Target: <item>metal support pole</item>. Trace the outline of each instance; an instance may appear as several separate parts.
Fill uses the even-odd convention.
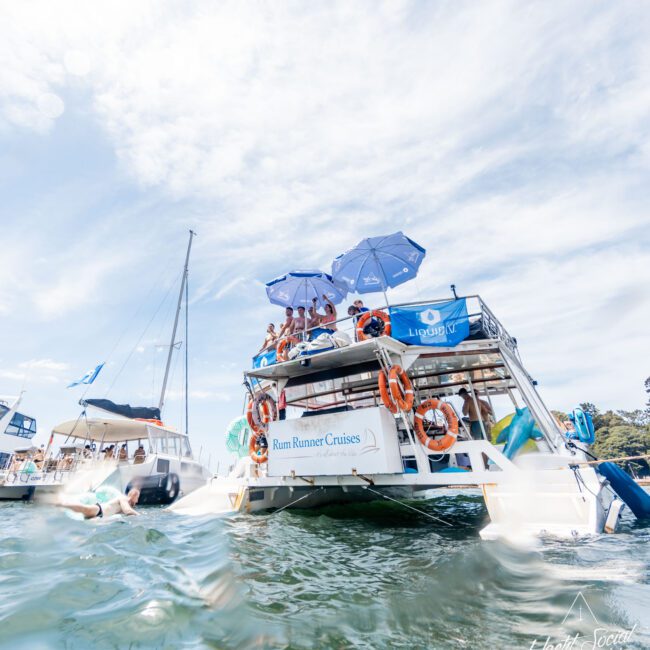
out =
[[[480,409],[478,401],[476,397],[475,390],[471,378],[470,373],[466,371],[465,375],[470,389],[470,393],[474,404],[479,421],[481,430],[483,435],[483,439],[487,440],[487,436],[486,432],[481,415]],[[470,419],[470,435],[471,433],[471,417]]]

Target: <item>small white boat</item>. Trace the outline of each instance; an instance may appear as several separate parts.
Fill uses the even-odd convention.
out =
[[[33,493],[33,489],[28,480],[29,474],[37,469],[33,460],[39,452],[37,448],[32,446],[29,442],[36,434],[37,428],[35,419],[18,411],[22,400],[22,394],[17,397],[0,397],[0,500],[28,499]],[[20,478],[17,482],[13,480],[7,481],[7,477]]]
[[[179,513],[253,512],[283,508],[308,508],[326,504],[383,499],[405,501],[453,485],[480,487],[491,520],[481,536],[550,534],[565,537],[597,533],[615,528],[621,503],[606,481],[592,466],[586,465],[585,446],[571,441],[547,408],[520,360],[516,342],[477,295],[453,300],[438,300],[387,307],[382,315],[393,321],[393,334],[355,341],[354,321],[340,319],[338,328],[350,330],[350,344],[333,341],[333,349],[303,353],[292,360],[264,363],[244,373],[250,389],[248,419],[254,431],[250,439],[250,456],[242,459],[228,477],[216,478],[187,498],[177,501],[170,509]],[[492,411],[515,410],[505,447],[492,441],[487,417],[469,425],[453,402],[464,387],[473,411],[481,413],[480,399],[489,404]],[[445,316],[452,301],[462,312],[466,336],[446,345],[445,334],[461,328],[459,317],[451,320]],[[396,334],[396,319],[405,312],[422,323],[409,333]],[[280,421],[276,405],[284,391],[287,418]]]
[[[41,469],[30,474],[26,483],[35,488],[34,499],[47,499],[60,491],[77,494],[109,486],[124,492],[130,484],[143,486],[141,503],[172,503],[177,497],[186,495],[203,485],[209,477],[209,471],[193,456],[188,435],[151,422],[122,418],[102,418],[94,417],[67,421],[53,427],[54,440],[61,440],[56,457],[46,459]],[[6,480],[16,482],[21,480],[19,475],[9,476]]]

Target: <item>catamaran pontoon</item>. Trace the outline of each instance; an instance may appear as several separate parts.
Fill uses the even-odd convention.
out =
[[[366,337],[362,324],[345,318],[338,326],[357,327],[346,346],[344,335],[331,340],[331,349],[303,350],[294,359],[276,360],[274,351],[261,356],[245,374],[250,391],[247,416],[251,428],[249,456],[242,459],[227,478],[213,478],[208,485],[171,507],[178,512],[248,512],[287,507],[309,507],[336,502],[364,501],[383,498],[408,499],[437,488],[453,485],[479,486],[482,491],[491,522],[482,532],[483,537],[515,532],[537,534],[545,532],[562,536],[594,533],[615,527],[622,504],[603,478],[590,466],[584,464],[586,445],[568,439],[567,433],[546,407],[520,359],[516,343],[479,296],[394,306],[365,317],[384,321],[384,336]],[[500,437],[506,441],[505,449],[491,440],[489,419],[479,417],[479,438],[452,404],[460,388],[466,388],[471,401],[468,411],[479,414],[485,410],[478,401],[486,399],[492,412],[516,410]],[[277,401],[286,398],[286,419],[278,419]],[[535,453],[523,453],[530,446]]]

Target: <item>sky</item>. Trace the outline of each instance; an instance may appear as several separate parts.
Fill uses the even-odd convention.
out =
[[[391,301],[447,297],[452,282],[462,295],[479,293],[519,343],[522,358],[550,408],[569,409],[586,400],[605,408],[635,409],[645,404],[643,381],[650,373],[648,331],[650,320],[650,6],[636,2],[242,2],[3,2],[0,11],[0,394],[17,394],[24,388],[23,410],[38,419],[40,441],[46,441],[53,424],[78,417],[83,389],[65,386],[101,361],[108,363],[86,396],[140,404],[157,403],[189,227],[197,232],[190,264],[190,430],[195,451],[212,465],[229,463],[223,444],[225,427],[243,408],[242,372],[263,340],[266,322],[279,322],[283,313],[267,302],[263,283],[293,268],[329,268],[333,258],[365,237],[402,230],[428,250],[417,279],[391,291]],[[182,370],[176,359],[164,420],[182,427]]]

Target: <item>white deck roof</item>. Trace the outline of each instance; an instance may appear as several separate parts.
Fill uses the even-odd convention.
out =
[[[90,419],[81,418],[76,420],[71,420],[58,424],[51,431],[56,434],[101,442],[119,442],[148,439],[150,430],[154,434],[166,433],[180,437],[185,437],[185,434],[166,427],[160,427],[149,422],[128,419],[94,418]]]

